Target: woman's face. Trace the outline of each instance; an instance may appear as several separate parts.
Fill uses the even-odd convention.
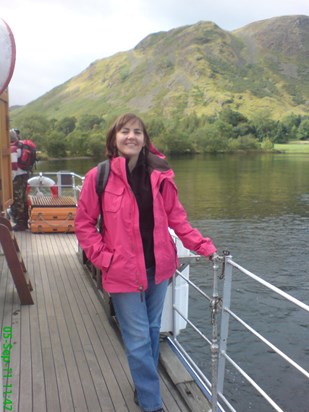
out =
[[[119,155],[131,160],[132,159],[137,159],[142,149],[145,145],[145,140],[143,131],[140,124],[138,120],[132,120],[124,125],[116,134],[116,145]]]

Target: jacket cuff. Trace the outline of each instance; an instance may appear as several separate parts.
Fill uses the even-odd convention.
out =
[[[210,239],[208,239],[208,242],[203,244],[201,248],[198,251],[198,253],[207,257],[211,255],[217,251],[216,247],[215,247]]]

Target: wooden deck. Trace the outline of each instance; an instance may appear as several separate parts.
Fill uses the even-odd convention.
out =
[[[8,396],[13,402],[12,410],[22,412],[70,412],[75,411],[90,412],[137,412],[141,410],[133,402],[133,385],[122,345],[117,332],[108,319],[97,294],[93,287],[91,278],[78,259],[75,234],[34,234],[27,231],[15,233],[34,290],[32,294],[34,305],[20,305],[20,301],[4,256],[0,255],[0,314],[1,330],[6,326],[12,326],[12,349],[10,350],[12,377],[7,378],[7,384],[12,384],[12,394]],[[160,370],[162,394],[165,412],[186,412],[190,411],[180,394],[163,368]]]

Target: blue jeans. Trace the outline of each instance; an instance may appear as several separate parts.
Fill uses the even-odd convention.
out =
[[[111,295],[117,319],[119,323],[126,351],[128,361],[132,377],[135,387],[140,407],[146,412],[153,411],[162,408],[162,401],[160,391],[160,385],[158,371],[158,366],[160,339],[160,332],[161,318],[168,282],[168,280],[156,285],[154,281],[154,268],[147,270],[148,280],[148,289],[141,294],[139,293],[112,293]]]

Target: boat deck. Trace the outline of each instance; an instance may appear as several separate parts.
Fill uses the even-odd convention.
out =
[[[69,412],[75,411],[86,412],[111,412],[140,411],[133,401],[133,386],[124,351],[116,329],[111,324],[93,287],[91,278],[79,261],[75,234],[62,233],[36,234],[27,231],[15,233],[33,288],[32,294],[34,305],[20,305],[19,298],[4,256],[0,255],[0,313],[1,331],[6,326],[12,327],[12,346],[10,352],[12,375],[2,381],[11,387],[12,393],[6,396],[13,401],[12,411],[28,412],[32,411]],[[163,368],[160,370],[162,393],[165,412],[189,412],[189,408]]]

